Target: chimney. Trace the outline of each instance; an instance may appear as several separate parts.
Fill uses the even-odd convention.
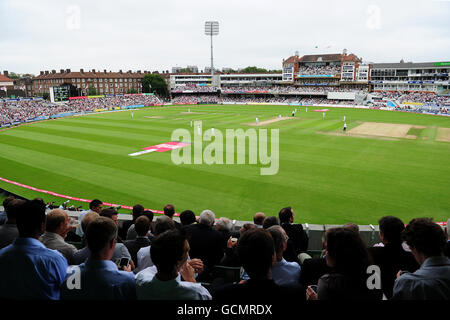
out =
[[[49,73],[49,71],[45,71],[45,75],[48,75]]]
[[[131,74],[132,73],[131,70],[129,70],[126,72]]]
[[[8,77],[8,71],[4,71],[3,74],[4,72],[4,76]]]
[[[60,69],[60,73],[63,74],[64,73],[64,69]]]
[[[52,70],[52,74],[56,74],[56,70]]]
[[[137,73],[140,74],[141,72],[141,70],[138,70]]]
[[[96,73],[95,69],[92,69],[92,73],[95,74]]]
[[[122,74],[122,70],[119,70],[119,73]]]
[[[104,71],[105,75],[107,72],[105,68]]]
[[[66,72],[69,73],[72,71],[70,69],[66,69]]]
[[[83,75],[84,71],[83,69],[82,69],[80,69],[80,73],[82,73]]]
[[[40,71],[40,75],[44,75],[44,71]]]

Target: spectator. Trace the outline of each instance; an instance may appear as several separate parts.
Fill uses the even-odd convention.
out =
[[[324,275],[332,272],[332,269],[327,265],[326,256],[327,255],[323,255],[323,256],[315,258],[307,259],[304,260],[301,266],[300,282],[304,287],[308,287],[310,285],[317,285],[320,278]]]
[[[404,223],[399,218],[391,216],[384,216],[379,221],[379,234],[383,246],[380,246],[369,248],[374,264],[380,267],[382,288],[384,294],[389,300],[392,296],[392,292],[397,274],[399,270],[405,270],[413,272],[419,268],[419,266],[415,260],[411,252],[407,252],[403,249],[401,235],[405,228]]]
[[[208,273],[212,270],[212,267],[220,262],[223,256],[223,238],[219,231],[216,230],[213,226],[215,222],[215,216],[213,212],[209,210],[204,210],[200,215],[199,223],[190,225],[185,227],[186,233],[187,233],[191,250],[191,257],[201,259],[205,265],[205,272],[200,276],[205,277],[203,281],[207,279],[209,275]]]
[[[71,226],[69,224],[69,218],[67,212],[61,209],[53,209],[47,214],[46,223],[46,230],[44,233],[39,239],[47,248],[56,250],[60,252],[67,260],[68,264],[73,264],[73,256],[77,251],[76,247],[68,243],[64,240],[67,234],[71,230]]]
[[[229,219],[225,217],[222,217],[217,220],[215,224],[216,228],[221,234],[223,238],[223,246],[224,250],[227,246],[227,243],[230,237],[231,237],[231,233],[233,225],[230,219]]]
[[[19,236],[19,232],[17,228],[16,219],[17,211],[26,201],[12,198],[6,198],[10,200],[4,202],[4,207],[7,215],[7,219],[5,224],[0,226],[0,249],[1,249],[9,245]]]
[[[263,228],[266,229],[267,229],[274,225],[279,225],[279,219],[275,216],[268,216],[270,217],[266,217],[263,223]]]
[[[148,247],[141,248],[138,252],[137,256],[139,268],[135,269],[135,273],[143,273],[139,276],[146,278],[148,280],[156,274],[156,268],[153,263],[150,253],[151,245]],[[164,232],[170,230],[176,229],[175,225],[173,220],[166,216],[160,216],[156,221],[154,229],[154,233],[155,237]],[[189,259],[188,262],[194,269],[196,273],[201,273],[204,269],[203,262],[199,259]]]
[[[225,252],[224,256],[219,264],[226,266],[235,267],[242,266],[241,262],[238,255],[237,248],[238,239],[246,232],[253,229],[258,229],[255,225],[251,223],[246,223],[240,228],[239,233],[232,233],[231,237],[228,239],[226,249],[225,247]],[[249,275],[243,274],[243,279],[247,280]]]
[[[85,235],[85,233],[87,229],[88,224],[93,220],[100,216],[97,212],[93,211],[90,211],[83,217],[83,221],[81,223],[81,229],[83,233],[82,243],[83,247],[87,246]]]
[[[76,234],[81,237],[83,236],[83,231],[81,228],[82,221],[84,216],[88,213],[93,211],[99,214],[101,213],[103,205],[102,201],[98,200],[99,199],[95,199],[91,201],[89,205],[90,210],[81,212],[78,217],[79,225],[76,230]]]
[[[135,204],[137,205],[133,206],[132,213],[132,218],[133,219],[124,221],[122,225],[120,237],[123,239],[127,239],[127,233],[130,226],[133,225],[138,217],[141,216],[144,211],[145,210],[143,206],[139,204]]]
[[[354,232],[359,234],[359,226],[357,224],[350,222],[345,224],[344,223],[343,228],[353,231],[354,231]]]
[[[62,299],[67,300],[98,300],[99,298],[107,300],[131,300],[136,299],[136,291],[133,273],[129,272],[131,270],[130,266],[123,268],[127,271],[120,271],[115,263],[111,261],[115,248],[118,231],[117,225],[110,219],[106,217],[99,217],[89,223],[86,232],[86,238],[90,252],[90,255],[86,262],[78,266],[80,283],[79,288],[70,288],[69,285],[71,273],[68,273],[68,277],[62,287]]]
[[[157,218],[154,227],[154,235],[155,237],[164,232],[176,228],[173,220],[166,216],[161,216]],[[140,249],[137,253],[138,268],[135,272],[143,270],[154,265],[151,259],[150,252],[150,247],[145,247]]]
[[[321,277],[326,274],[332,272],[332,269],[327,265],[325,252],[322,252],[321,256],[316,258],[312,258],[304,253],[300,255],[305,257],[301,263],[302,269],[300,279],[301,284],[305,287],[307,287],[310,285],[316,285]],[[351,223],[347,223],[342,227],[358,234],[359,234],[359,228],[357,224]]]
[[[154,262],[158,272],[150,278],[146,278],[144,273],[138,274],[136,278],[137,295],[139,300],[210,300],[211,296],[207,289],[196,283],[194,276],[195,271],[187,262],[189,251],[189,243],[183,232],[176,229],[166,231],[155,237],[150,248],[151,258]],[[179,274],[181,274],[185,281],[181,281]]]
[[[122,243],[116,243],[113,255],[111,259],[114,262],[116,262],[123,258],[127,258],[131,260],[130,264],[132,265],[132,269],[134,269],[134,264],[129,253],[127,247]],[[83,240],[84,247],[80,250],[75,253],[73,259],[73,263],[76,265],[80,264],[86,261],[90,255],[90,251],[87,245],[85,237]],[[89,224],[98,217],[101,216],[97,212],[91,211],[86,214],[82,221],[81,226],[84,233],[86,231]]]
[[[403,237],[410,249],[416,260],[420,265],[419,269],[413,273],[403,272],[399,272],[397,279],[395,281],[392,299],[399,300],[450,300],[450,259],[443,254],[446,242],[446,238],[442,228],[430,219],[424,218],[420,218],[411,220],[402,233]]]
[[[193,211],[190,210],[186,210],[182,212],[179,217],[181,222],[182,226],[190,225],[191,224],[196,223],[196,217]]]
[[[279,300],[279,299],[296,301],[297,303],[305,299],[305,291],[297,288],[283,287],[276,284],[272,278],[272,266],[276,260],[276,256],[274,248],[274,243],[269,231],[259,228],[255,228],[244,233],[240,238],[237,245],[238,254],[244,268],[249,275],[250,279],[242,283],[236,284],[227,284],[216,288],[213,293],[213,299],[219,301],[226,301],[227,303],[231,301],[256,301],[261,302]]]
[[[446,226],[447,240],[445,248],[445,254],[449,259],[450,257],[450,219],[448,219],[447,222]]]
[[[104,209],[100,212],[100,216],[106,217],[112,219],[118,227],[120,233],[120,229],[118,219],[118,212],[115,208],[111,207],[110,208],[106,208]],[[123,243],[123,240],[122,240],[119,235],[117,238],[117,242],[119,243]]]
[[[294,220],[294,212],[291,207],[287,207],[282,209],[279,213],[279,218],[280,224],[286,232],[286,233],[289,238],[286,251],[284,253],[284,257],[287,261],[292,262],[299,262],[298,255],[303,252],[306,252],[308,247],[308,237],[301,224],[293,224]]]
[[[254,215],[253,219],[255,226],[259,228],[263,228],[264,219],[266,218],[264,213],[262,212],[258,212]]]
[[[333,270],[319,279],[317,287],[317,293],[309,286],[307,290],[307,296],[309,300],[380,300],[382,295],[381,291],[376,289],[370,290],[367,285],[367,269],[371,262],[369,254],[359,234],[344,228],[334,228],[327,230],[325,235],[326,257],[327,265]]]
[[[11,299],[49,299],[58,300],[60,297],[60,287],[65,278],[68,265],[66,259],[57,251],[46,248],[38,239],[45,229],[45,203],[35,200],[27,201],[18,207],[16,213],[16,220],[19,236],[12,244],[0,250],[0,297]]]
[[[141,216],[136,219],[135,226],[135,230],[137,234],[137,238],[134,240],[126,240],[124,243],[128,250],[131,256],[135,266],[138,267],[137,252],[142,248],[150,246],[150,241],[147,235],[149,231],[150,227],[150,220],[145,216]]]
[[[257,228],[256,225],[255,225],[251,223],[247,223],[243,224],[240,230],[240,234],[241,234],[251,229]]]
[[[151,242],[153,235],[151,231],[152,229],[153,218],[154,216],[153,212],[149,210],[144,210],[142,214],[148,218],[150,222],[150,227],[147,236]],[[137,235],[135,228],[135,224],[132,224],[128,229],[126,237],[126,240],[132,240],[136,239]]]
[[[3,205],[4,211],[1,211],[0,214],[0,225],[2,225],[6,223],[7,219],[7,215],[6,210],[8,203],[9,202],[15,199],[13,196],[8,196],[10,197],[5,198],[3,202]]]
[[[280,226],[273,226],[268,229],[273,239],[275,248],[276,258],[276,262],[273,267],[272,272],[272,276],[274,281],[277,285],[301,288],[300,280],[301,269],[297,262],[288,262],[283,258],[283,254],[286,249],[287,245],[288,237],[284,229]]]
[[[177,229],[181,229],[181,224],[173,219],[173,217],[175,213],[175,209],[173,205],[171,204],[169,204],[165,206],[163,210],[165,215],[172,219],[174,222]]]

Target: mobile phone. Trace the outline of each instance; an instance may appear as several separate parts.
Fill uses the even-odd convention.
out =
[[[317,293],[317,287],[319,286],[315,285],[310,285],[311,289],[315,292]]]
[[[127,267],[129,265],[130,261],[130,259],[125,257],[124,258],[118,259],[116,262],[119,268]]]
[[[231,237],[231,240],[233,243],[238,241],[238,239],[233,237],[232,239]]]

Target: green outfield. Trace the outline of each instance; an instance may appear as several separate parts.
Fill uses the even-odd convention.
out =
[[[375,224],[382,215],[395,215],[407,222],[414,217],[432,217],[437,221],[446,221],[450,216],[450,142],[436,141],[436,137],[447,134],[439,128],[450,128],[450,117],[375,110],[329,108],[324,120],[322,112],[312,112],[321,107],[300,107],[294,119],[280,121],[258,127],[248,126],[258,117],[260,123],[280,116],[291,117],[292,106],[262,106],[206,105],[204,106],[157,107],[134,110],[132,119],[130,111],[103,113],[34,123],[0,132],[0,177],[38,188],[84,199],[95,199],[130,206],[139,203],[150,209],[160,210],[168,203],[174,203],[177,213],[190,208],[198,215],[204,209],[211,209],[219,217],[223,216],[240,220],[250,220],[255,212],[260,211],[275,216],[282,207],[292,206],[295,212],[296,222],[323,224],[339,224],[350,222],[361,224]],[[170,152],[154,152],[134,157],[128,155],[146,147],[171,141],[172,130],[183,128],[193,131],[191,121],[202,120],[204,130],[213,127],[217,130],[260,128],[279,129],[279,174],[264,176],[260,175],[261,164],[228,165],[184,164],[178,166],[172,163]],[[39,197],[60,203],[64,200],[0,181],[0,187],[26,197]],[[380,136],[358,132],[367,123],[397,124],[405,137],[396,137],[390,125],[382,126]],[[344,115],[348,127],[343,134]]]

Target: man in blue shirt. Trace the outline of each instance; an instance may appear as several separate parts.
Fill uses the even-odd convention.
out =
[[[410,248],[412,253],[417,261],[421,266],[418,270],[413,273],[403,272],[400,271],[394,285],[393,296],[394,300],[450,300],[450,259],[443,255],[446,238],[442,228],[430,219],[424,218],[414,219],[408,224],[403,232],[403,237]]]
[[[301,270],[300,265],[296,262],[288,262],[283,258],[283,254],[286,249],[287,245],[288,236],[284,230],[281,226],[273,226],[267,229],[270,233],[274,241],[276,256],[276,262],[273,267],[272,272],[272,277],[275,283],[281,286],[287,286],[292,287],[301,288],[300,281],[300,276]]]
[[[16,215],[16,220],[19,236],[12,244],[0,250],[0,297],[10,299],[51,299],[56,300],[60,298],[60,287],[66,275],[68,265],[66,259],[56,250],[47,249],[38,239],[45,229],[45,202],[38,200],[27,201],[18,208]]]
[[[123,267],[125,271],[118,270],[118,266],[111,260],[115,249],[117,238],[118,228],[112,219],[105,217],[98,217],[87,225],[86,236],[87,245],[90,251],[90,255],[86,262],[72,268],[62,286],[61,291],[62,300],[119,300],[136,299],[136,293],[134,277],[130,266]]]

